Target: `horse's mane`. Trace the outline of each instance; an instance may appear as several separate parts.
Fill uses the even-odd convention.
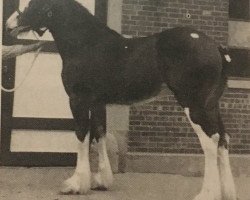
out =
[[[113,35],[122,37],[121,36],[120,34],[110,29],[107,25],[102,22],[96,17],[92,15],[88,9],[81,4],[75,0],[57,0],[57,2],[62,2],[66,4],[64,5],[70,6],[71,9],[75,10],[78,15],[83,18],[90,23],[98,29],[100,30],[107,31]]]

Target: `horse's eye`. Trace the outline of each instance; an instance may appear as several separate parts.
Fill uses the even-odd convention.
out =
[[[53,14],[52,11],[49,11],[47,14],[47,15],[49,18],[52,17]]]

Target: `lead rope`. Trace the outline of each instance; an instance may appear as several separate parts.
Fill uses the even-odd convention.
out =
[[[11,89],[4,88],[2,84],[1,85],[1,90],[5,91],[3,92],[11,93],[17,91],[23,84],[27,78],[31,71],[34,66],[34,64],[42,48],[43,47],[41,47],[36,50],[36,51],[30,67],[26,73],[22,81],[15,87]],[[40,40],[39,39],[35,34],[33,30],[33,33],[36,38],[36,39]]]

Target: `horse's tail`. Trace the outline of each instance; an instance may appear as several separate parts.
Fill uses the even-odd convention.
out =
[[[212,108],[216,106],[217,105],[217,101],[221,96],[227,84],[227,81],[230,67],[232,60],[229,54],[229,52],[228,48],[222,45],[221,44],[218,48],[219,52],[220,52],[222,64],[222,68],[221,75],[218,81],[211,89],[211,90],[206,99],[205,104],[206,107],[210,107]]]
[[[218,48],[219,51],[221,55],[222,63],[222,74],[227,77],[228,75],[230,66],[232,62],[232,59],[229,53],[229,51],[227,47],[222,45],[221,44]]]

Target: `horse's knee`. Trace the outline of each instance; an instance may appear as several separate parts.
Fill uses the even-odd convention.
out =
[[[87,127],[83,127],[81,128],[77,128],[75,133],[79,141],[84,142],[86,136],[89,130],[89,128]]]
[[[94,137],[97,141],[106,134],[106,107],[104,106],[96,106],[92,108],[91,113],[91,139],[94,139]]]
[[[219,123],[217,115],[217,112],[209,110],[202,108],[196,108],[190,110],[190,117],[193,122],[194,123],[200,125],[203,130],[206,134],[207,136],[211,137],[215,134],[220,132],[219,129]]]
[[[106,135],[106,130],[104,126],[100,125],[97,126],[93,125],[92,126],[90,131],[91,135],[91,141],[92,139],[96,139],[98,142],[100,138]]]
[[[203,119],[202,112],[198,110],[200,109],[191,109],[190,112],[190,117],[193,123],[201,125],[200,124],[202,123]]]

